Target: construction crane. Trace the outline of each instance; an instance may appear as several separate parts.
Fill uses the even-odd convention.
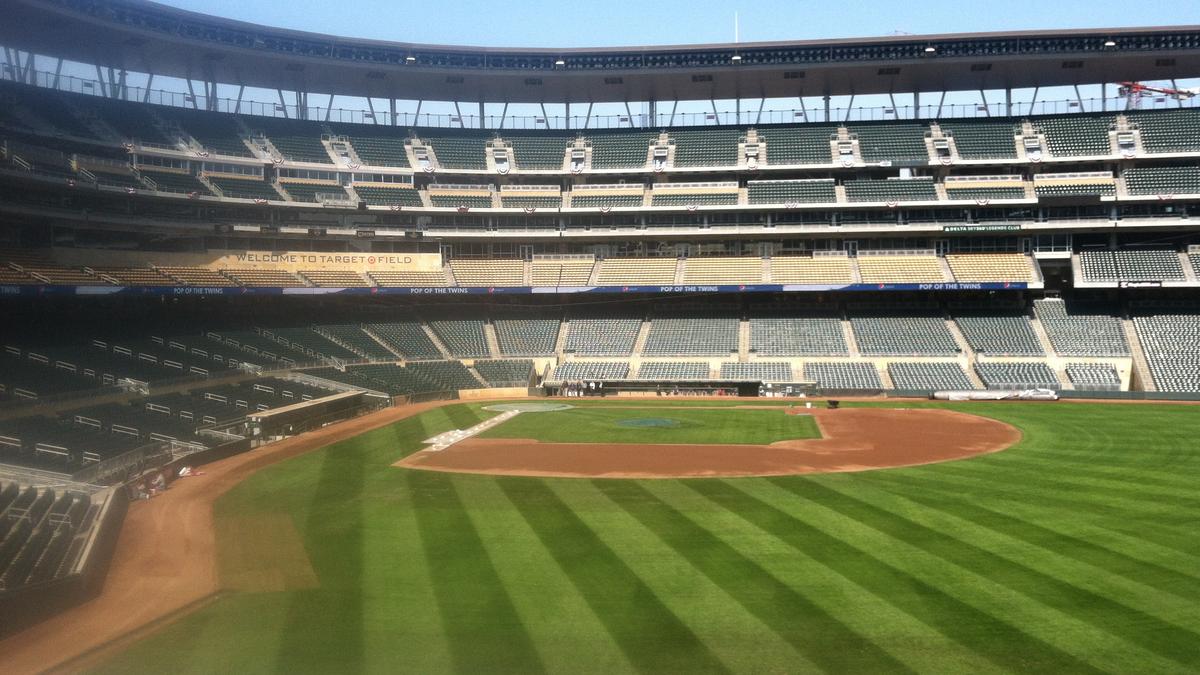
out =
[[[1185,89],[1156,87],[1136,82],[1121,82],[1119,83],[1118,95],[1126,99],[1126,110],[1135,110],[1140,108],[1142,98],[1155,95],[1169,96],[1181,101],[1200,95],[1200,88],[1189,88]]]

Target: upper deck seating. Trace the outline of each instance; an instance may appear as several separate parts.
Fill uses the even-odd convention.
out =
[[[980,160],[1013,159],[1017,158],[1015,137],[1018,132],[1017,125],[1011,120],[957,120],[939,121],[939,125],[946,136],[952,137],[960,160]]]
[[[761,126],[757,128],[758,141],[766,146],[766,162],[768,166],[793,165],[827,165],[832,163],[831,138],[836,137],[838,130],[836,126],[830,125],[803,125]]]

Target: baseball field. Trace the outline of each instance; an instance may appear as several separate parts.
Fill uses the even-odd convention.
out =
[[[857,462],[820,472],[754,477],[655,478],[517,476],[393,466],[425,448],[424,440],[448,430],[468,428],[496,414],[480,404],[447,405],[262,469],[219,498],[214,515],[221,594],[96,665],[100,673],[163,669],[181,672],[604,672],[924,672],[1187,673],[1200,667],[1200,406],[1015,403],[944,405],[907,402],[880,406],[931,409],[951,420],[1012,430],[1006,448],[956,460],[871,470]],[[472,440],[484,461],[517,442],[645,457],[660,447],[707,445],[732,453],[800,451],[830,456],[829,444],[871,413],[851,407],[840,431],[833,418],[735,402],[643,401],[571,401],[571,410],[520,414]],[[917,438],[899,421],[880,436],[915,452],[937,443],[940,417],[932,430]]]

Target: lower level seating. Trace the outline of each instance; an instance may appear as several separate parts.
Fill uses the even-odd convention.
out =
[[[626,379],[629,372],[629,364],[624,362],[571,361],[559,365],[555,368],[549,380],[558,382],[590,380],[597,380],[601,381]]]
[[[975,388],[959,364],[952,362],[890,362],[887,368],[894,388],[900,389],[924,391],[929,390],[967,390]]]
[[[794,382],[794,379],[791,366],[785,362],[776,362],[754,361],[756,362],[722,363],[720,371],[720,379],[739,381],[757,381],[778,383]]]
[[[883,386],[879,373],[874,364],[866,362],[806,362],[804,366],[804,379],[816,383],[821,389],[838,390],[881,390]]]
[[[1057,390],[1062,386],[1053,370],[1044,362],[985,362],[975,364],[975,370],[987,389],[1020,389],[1041,388]]]
[[[708,364],[703,362],[660,362],[648,361],[642,363],[638,370],[637,378],[643,380],[666,381],[697,380],[708,380],[710,375]]]

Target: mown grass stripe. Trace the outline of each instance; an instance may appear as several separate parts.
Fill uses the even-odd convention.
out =
[[[597,480],[593,484],[617,505],[651,531],[728,595],[811,661],[826,670],[909,672],[913,671],[865,637],[834,618],[804,596],[642,486],[632,481]],[[829,644],[839,644],[838,651],[827,649]]]
[[[314,672],[336,668],[363,670],[366,666],[362,633],[363,600],[362,587],[357,583],[335,583],[342,580],[359,578],[363,572],[362,514],[356,502],[353,508],[340,508],[346,494],[360,494],[365,476],[364,453],[350,443],[341,443],[331,447],[321,458],[319,478],[310,498],[303,533],[308,538],[320,530],[323,541],[322,547],[305,546],[322,586],[319,590],[292,592],[282,632],[283,637],[276,656],[278,671],[287,673]],[[332,644],[327,635],[321,635],[316,616],[337,621],[345,637]],[[338,511],[342,517],[332,522],[325,517],[327,511]]]
[[[1135,464],[1121,464],[1104,459],[1104,466],[1097,463],[1098,457],[1092,456],[1089,461],[1082,459],[1078,461],[1061,459],[1051,460],[1044,456],[1035,457],[1025,456],[1006,460],[1005,466],[1017,469],[1043,472],[1050,471],[1071,476],[1075,475],[1105,480],[1117,480],[1128,486],[1135,486],[1141,489],[1172,491],[1181,490],[1189,494],[1194,486],[1185,478],[1181,478],[1178,472],[1171,475],[1173,479],[1157,478],[1146,480],[1152,473]]]
[[[686,483],[698,494],[742,517],[749,523],[772,534],[802,552],[824,562],[860,586],[869,590],[954,641],[967,645],[982,657],[1006,669],[1019,670],[1031,668],[1097,673],[1102,671],[952,596],[939,587],[915,577],[890,562],[827,533],[803,519],[721,480],[705,480]]]
[[[719,673],[728,671],[707,646],[654,593],[647,585],[544,481],[509,479],[499,484],[587,603],[637,670],[648,673],[676,672]]]
[[[939,528],[923,524],[904,515],[896,514],[814,484],[803,485],[782,485],[802,496],[815,493],[825,500],[837,500],[844,509],[859,511],[876,523],[908,541],[920,542],[924,549],[968,568],[988,570],[990,578],[1036,601],[1072,614],[1121,640],[1126,640],[1151,652],[1180,664],[1189,664],[1193,658],[1187,645],[1200,644],[1200,634],[1078,584],[1099,585],[1100,581],[1084,573],[1057,565],[1056,573],[1069,574],[1077,583],[1033,567],[1034,561],[1004,557],[974,542],[984,540],[984,532],[993,532],[1004,539],[1005,533],[994,531],[986,520],[977,521],[959,513],[964,505],[958,499],[949,504],[921,492],[896,494],[900,497],[973,527],[945,527],[959,533],[959,537],[952,537]],[[995,541],[990,544],[1010,556],[1016,556],[1010,543]],[[1132,632],[1126,629],[1131,622],[1147,630]],[[1107,584],[1106,592],[1117,591]]]
[[[944,500],[953,498],[957,513],[965,518],[967,513],[974,513],[973,522],[987,522],[990,529],[1020,540],[1028,544],[1074,560],[1081,564],[1093,566],[1137,584],[1144,584],[1171,595],[1185,599],[1200,600],[1200,576],[1181,572],[1144,557],[1136,557],[1111,546],[1103,546],[1085,537],[1042,526],[1032,520],[1033,516],[1012,514],[989,507],[979,501],[965,502],[958,499],[955,493],[929,488],[924,493],[940,496]]]
[[[498,484],[502,479],[479,476],[459,476],[455,479],[466,508],[495,567],[549,672],[568,672],[578,666],[580,656],[579,645],[587,644],[590,665],[599,673],[633,672],[633,667],[572,583],[540,541],[523,516]]]
[[[925,474],[917,476],[917,469],[903,472],[874,473],[870,478],[872,484],[882,487],[890,485],[903,492],[926,488],[937,489],[964,499],[988,500],[1020,505],[1034,504],[1040,517],[1044,519],[1089,520],[1096,528],[1113,530],[1114,523],[1128,523],[1130,529],[1125,531],[1126,535],[1153,545],[1189,555],[1200,555],[1196,544],[1181,538],[1178,530],[1164,525],[1164,517],[1178,517],[1179,512],[1170,507],[1150,502],[1116,498],[1103,502],[1087,499],[1081,500],[1077,494],[1070,492],[1052,492],[1030,487],[1021,482],[1012,483],[984,478],[955,478],[948,480],[939,480]],[[1189,522],[1194,518],[1186,514],[1182,519]]]
[[[488,671],[523,672],[543,672],[544,666],[470,518],[450,476],[431,472],[407,471],[405,476],[417,518],[421,542],[455,669],[465,673]]]

